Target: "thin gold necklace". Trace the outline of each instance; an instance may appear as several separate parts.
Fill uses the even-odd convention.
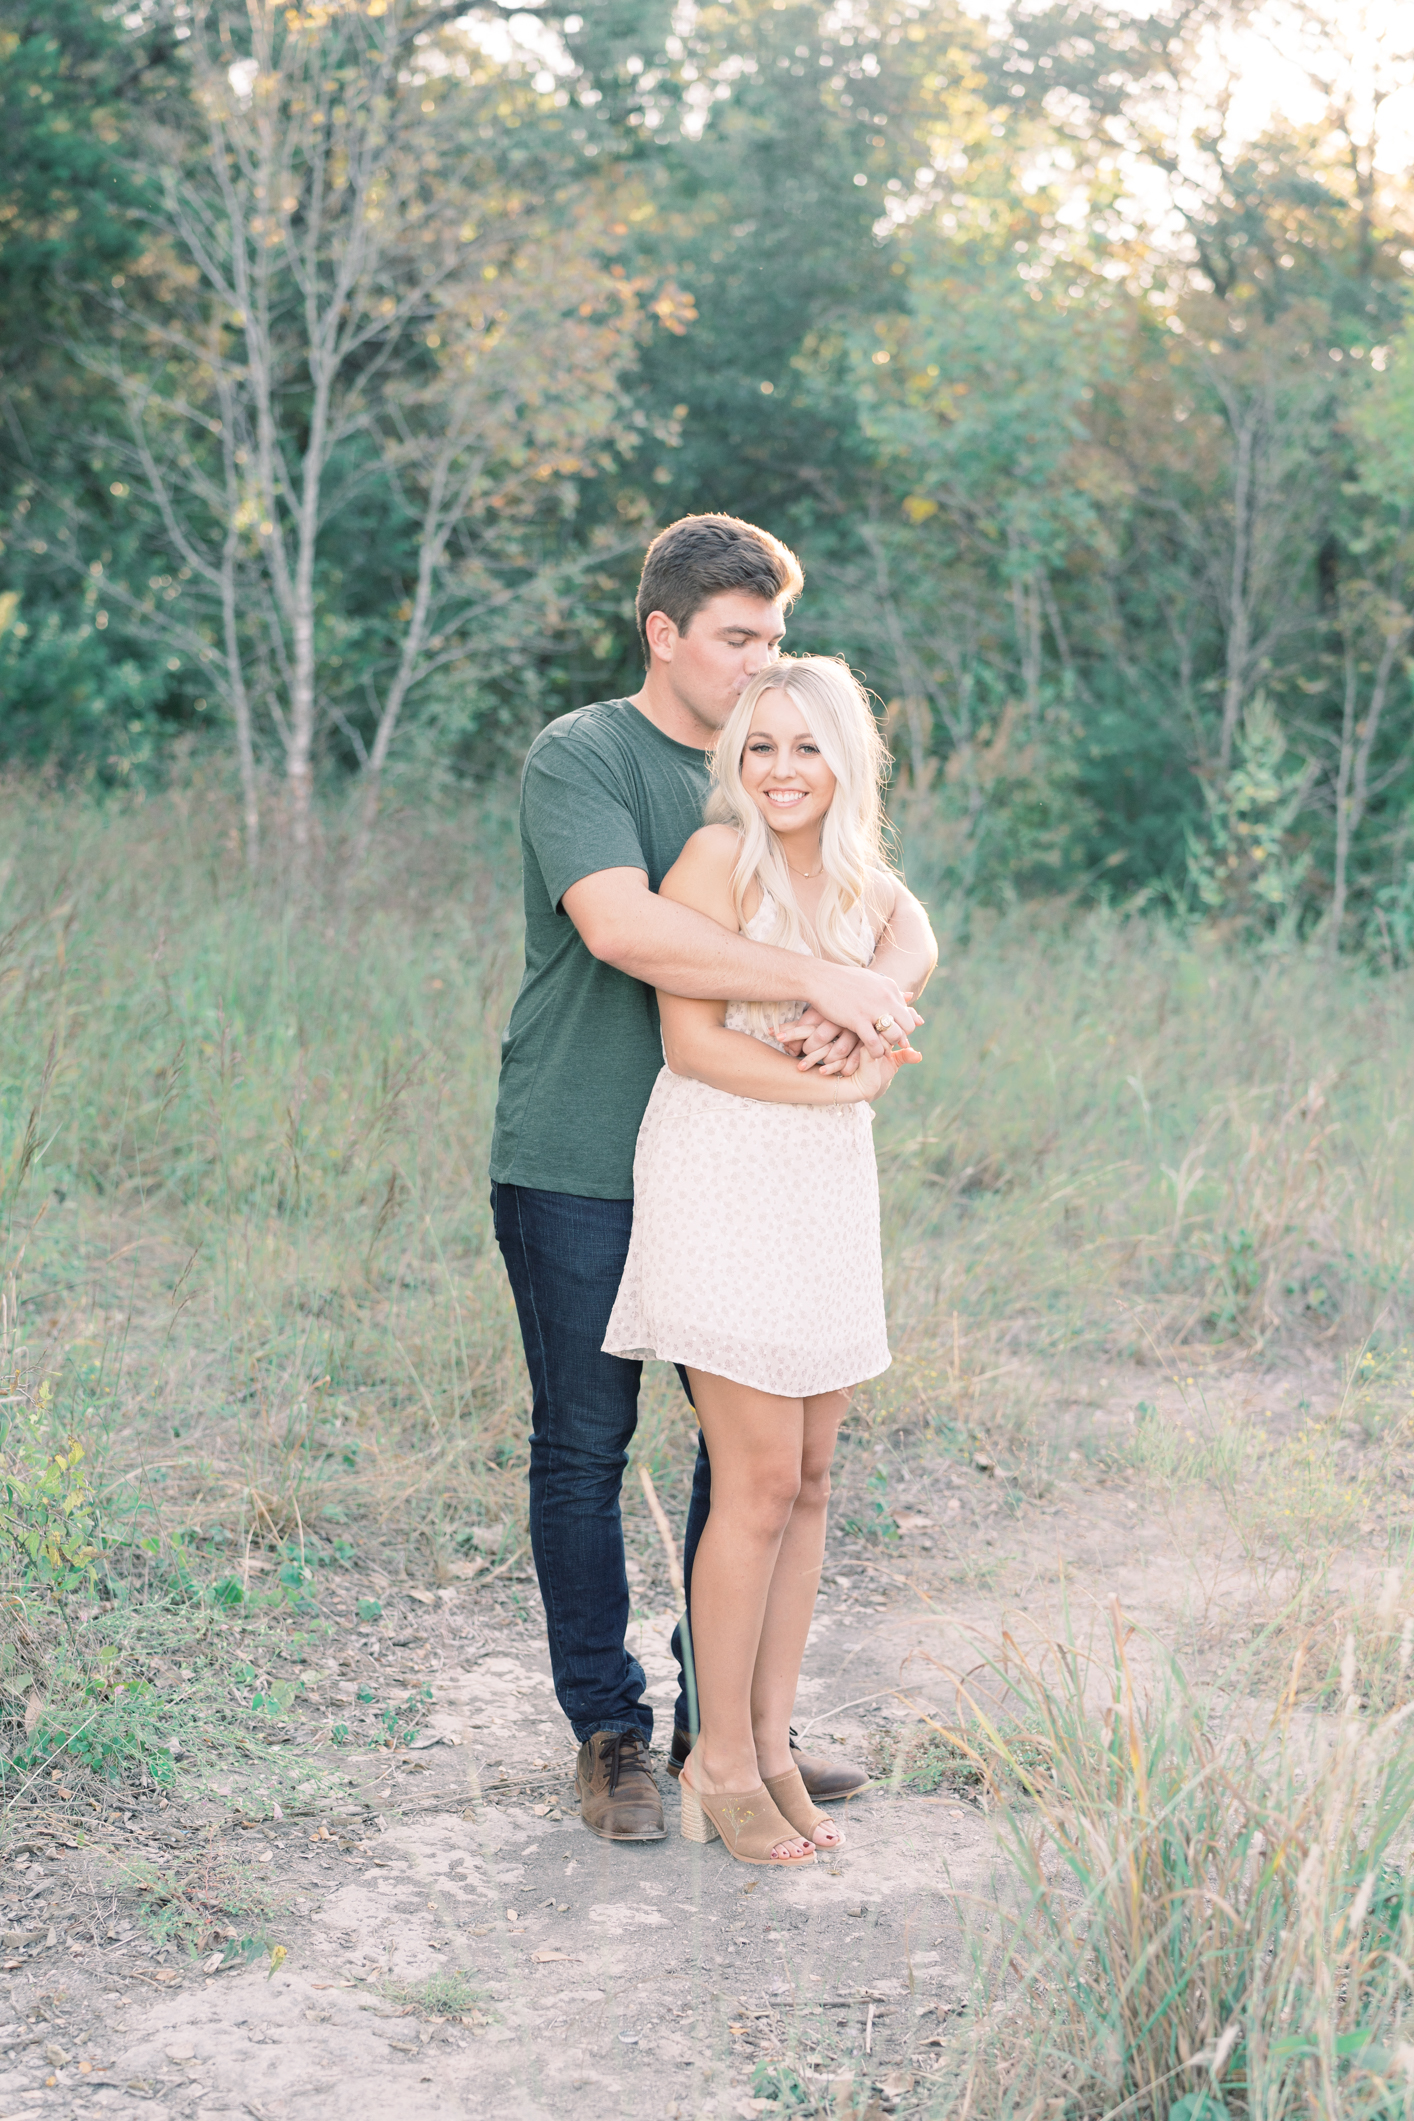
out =
[[[800,871],[790,864],[787,856],[787,868],[794,874],[806,880],[811,880],[823,872],[823,861],[815,871]]]

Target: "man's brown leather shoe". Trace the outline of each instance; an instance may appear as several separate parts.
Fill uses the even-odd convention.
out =
[[[797,1745],[792,1730],[790,1746],[792,1764],[800,1773],[808,1795],[817,1803],[839,1801],[860,1794],[870,1786],[871,1779],[866,1769],[846,1760],[833,1760],[804,1753]],[[678,1777],[691,1749],[690,1734],[675,1726],[667,1767],[670,1775]]]
[[[651,1772],[646,1744],[639,1732],[598,1732],[580,1746],[576,1767],[576,1785],[583,1821],[590,1830],[608,1840],[633,1842],[663,1839],[666,1833],[661,1797]]]

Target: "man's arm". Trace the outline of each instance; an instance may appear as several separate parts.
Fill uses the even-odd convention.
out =
[[[852,1033],[876,1059],[891,1045],[906,1042],[906,1034],[920,1021],[891,972],[847,966],[748,940],[693,909],[651,892],[643,870],[613,867],[585,877],[565,891],[561,903],[593,956],[654,987],[684,997],[707,1000],[780,1001],[801,998],[830,1022]],[[875,1029],[875,1019],[894,1018],[886,1041]]]

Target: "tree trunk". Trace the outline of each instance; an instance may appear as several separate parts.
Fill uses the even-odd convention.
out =
[[[223,558],[221,589],[228,690],[235,721],[237,749],[242,791],[244,847],[247,869],[253,875],[259,867],[260,827],[257,780],[249,699],[245,681],[238,626],[235,569],[237,553],[237,532],[232,528],[228,533]]]
[[[436,574],[447,545],[447,527],[440,524],[446,485],[446,462],[439,463],[430,488],[419,548],[418,581],[395,676],[380,718],[365,769],[359,824],[349,859],[350,872],[362,866],[369,849],[381,798],[381,778],[399,717],[421,657],[431,612]]]
[[[292,585],[290,711],[287,763],[294,879],[297,889],[307,880],[312,832],[312,776],[316,707],[315,569],[327,421],[329,380],[326,373],[317,373],[309,440],[303,461],[295,572]]]
[[[1042,605],[1034,559],[1025,572],[1013,571],[1011,589],[1018,656],[1031,734],[1035,735],[1039,726],[1042,664]],[[1020,541],[1012,531],[1008,540],[1014,562],[1021,548]]]
[[[1229,616],[1225,680],[1219,754],[1219,778],[1224,782],[1229,774],[1235,739],[1244,704],[1251,641],[1250,586],[1249,580],[1254,444],[1253,424],[1255,415],[1249,407],[1241,419],[1236,432],[1237,453],[1233,500],[1233,547],[1229,586]]]
[[[1347,637],[1345,659],[1345,680],[1339,760],[1336,789],[1336,826],[1333,893],[1328,915],[1330,952],[1338,953],[1345,914],[1349,852],[1353,828],[1352,817],[1351,780],[1354,766],[1359,678],[1353,643]]]

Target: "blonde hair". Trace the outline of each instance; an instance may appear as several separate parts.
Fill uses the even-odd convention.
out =
[[[772,932],[757,938],[787,948],[806,944],[825,958],[849,964],[866,963],[871,943],[860,914],[868,915],[874,872],[885,866],[883,788],[890,760],[867,696],[842,660],[819,655],[776,660],[749,682],[719,736],[712,764],[713,784],[706,810],[707,822],[729,822],[741,837],[730,886],[738,922],[745,927],[744,903],[754,883],[775,905]],[[798,709],[838,785],[821,829],[821,861],[826,877],[810,943],[798,909],[782,844],[742,785],[741,763],[758,701],[772,691],[782,691]],[[754,1029],[767,1030],[783,1019],[779,1005],[755,1004],[749,1010]]]

